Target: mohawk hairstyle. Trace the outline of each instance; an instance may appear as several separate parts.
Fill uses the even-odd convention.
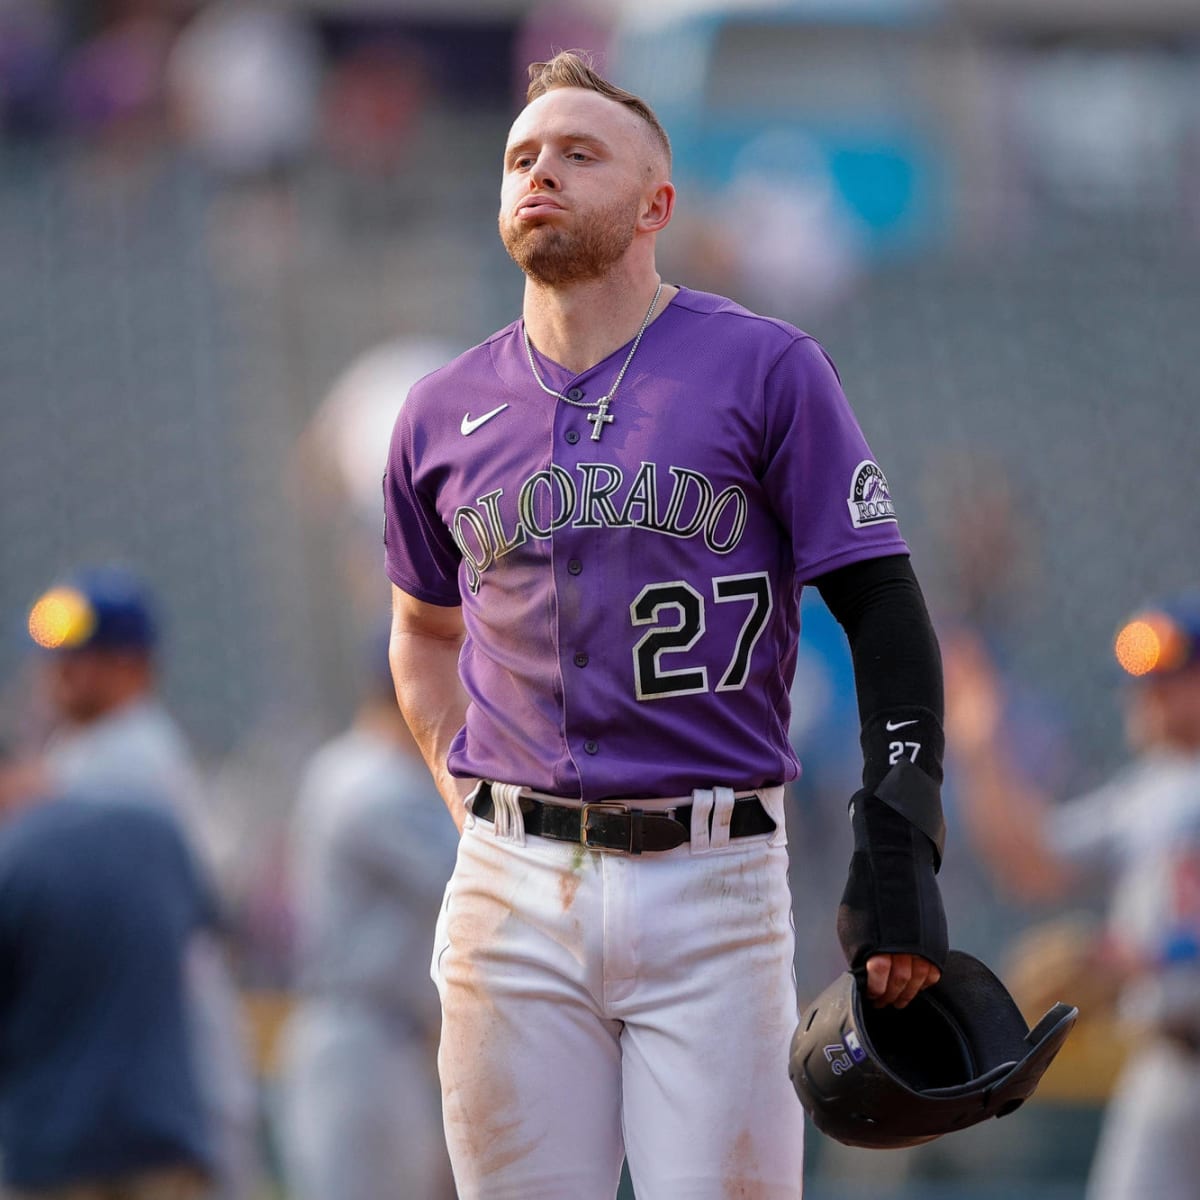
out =
[[[668,166],[672,157],[670,140],[660,121],[647,103],[635,95],[613,84],[601,76],[593,67],[590,54],[580,50],[561,50],[548,61],[531,63],[528,68],[530,81],[525,100],[531,102],[550,91],[561,88],[579,88],[594,92],[619,103],[637,115],[649,128],[666,156]]]

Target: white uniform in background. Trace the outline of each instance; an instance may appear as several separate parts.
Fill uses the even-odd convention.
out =
[[[292,881],[298,924],[298,1004],[286,1032],[282,1079],[283,1147],[293,1200],[382,1200],[403,1196],[432,1200],[447,1193],[449,1169],[444,1147],[434,1055],[439,1020],[437,995],[427,972],[440,900],[454,863],[458,835],[424,765],[384,737],[355,728],[321,748],[306,771],[294,819]]]
[[[209,885],[216,891],[211,875],[211,844],[200,780],[182,731],[159,700],[147,696],[115,710],[86,725],[64,729],[52,739],[45,757],[55,780],[68,791],[79,785],[90,796],[97,794],[164,804],[180,821],[196,859],[209,876]],[[251,1200],[261,1176],[257,1144],[258,1102],[247,1032],[235,982],[219,941],[208,933],[200,933],[191,948],[187,967],[193,1007],[195,1053],[218,1172],[211,1200]]]
[[[1200,757],[1161,753],[1144,757],[1095,792],[1057,807],[1051,819],[1051,845],[1061,856],[1079,864],[1108,870],[1113,883],[1107,934],[1118,947],[1150,965],[1149,971],[1122,990],[1120,1014],[1150,1035],[1134,1050],[1109,1103],[1091,1174],[1087,1200],[1194,1200],[1200,1185],[1200,861]]]

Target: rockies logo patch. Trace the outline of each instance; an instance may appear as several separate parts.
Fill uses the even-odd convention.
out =
[[[858,529],[879,523],[897,521],[885,476],[877,464],[870,460],[865,460],[856,467],[853,477],[850,496],[847,502],[853,526]]]

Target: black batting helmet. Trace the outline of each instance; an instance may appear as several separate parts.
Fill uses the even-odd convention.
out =
[[[877,1008],[862,999],[856,976],[845,972],[806,1009],[792,1040],[789,1067],[795,1089],[818,1129],[846,1145],[890,1149],[911,1146],[1017,1109],[1033,1092],[1076,1021],[1079,1010],[1064,1003],[1055,1004],[1031,1031],[1004,985],[982,962],[963,952],[950,951],[939,983],[921,992],[905,1009]]]

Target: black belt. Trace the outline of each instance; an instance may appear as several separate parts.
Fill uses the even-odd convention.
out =
[[[579,844],[593,849],[621,851],[632,854],[673,849],[690,840],[692,804],[679,805],[670,811],[643,810],[619,801],[604,801],[572,806],[522,795],[519,799],[526,834]],[[757,794],[735,800],[731,815],[730,838],[737,838],[770,833],[776,829],[776,823],[766,811]],[[483,820],[492,820],[495,808],[490,782],[482,781],[476,791],[471,812]]]

